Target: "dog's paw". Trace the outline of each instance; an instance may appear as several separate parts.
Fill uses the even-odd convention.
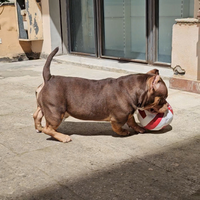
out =
[[[64,137],[63,135],[62,141],[63,143],[67,143],[73,140],[69,137],[71,136],[65,135]]]
[[[39,125],[35,126],[35,129],[37,133],[41,133],[43,129],[43,125],[42,127],[39,123]]]
[[[124,129],[123,129],[119,132],[117,132],[118,135],[123,136],[129,136],[130,134],[130,132],[128,130]]]
[[[137,127],[134,127],[134,130],[138,133],[144,133],[145,131],[145,129],[139,126],[135,126]]]
[[[123,132],[125,136],[126,136],[130,135],[130,131],[129,131],[125,129],[124,130]]]

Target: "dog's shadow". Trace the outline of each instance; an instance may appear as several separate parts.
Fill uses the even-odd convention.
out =
[[[99,135],[112,136],[114,137],[118,135],[112,130],[111,125],[110,123],[106,122],[90,122],[92,121],[86,122],[88,121],[84,122],[80,121],[81,122],[64,121],[59,127],[57,130],[58,131],[68,135],[74,135],[91,136]]]
[[[58,131],[65,134],[69,135],[73,135],[92,136],[96,136],[100,135],[116,137],[123,137],[125,136],[120,136],[113,131],[110,123],[108,122],[100,122],[84,121],[86,122],[79,121],[81,122],[64,121],[59,127],[57,130]],[[172,126],[170,125],[167,126],[161,130],[157,131],[152,131],[146,130],[144,134],[163,134],[172,130]],[[134,130],[130,128],[126,125],[124,125],[124,128],[129,130],[130,132],[130,136],[138,134]]]

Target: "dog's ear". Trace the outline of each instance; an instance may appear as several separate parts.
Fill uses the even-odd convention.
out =
[[[150,70],[150,71],[146,73],[149,74],[159,75],[159,70],[157,69],[152,69],[154,70]]]
[[[161,75],[156,75],[155,74],[154,79],[152,83],[152,86],[155,91],[157,90],[160,85],[161,84],[159,84],[162,80],[160,76]]]
[[[156,95],[161,96],[165,98],[167,98],[168,94],[168,91],[165,83],[160,76],[161,75],[155,75],[151,78],[154,80],[150,83],[152,84],[151,87],[151,92],[155,94],[156,92]]]
[[[168,95],[167,88],[164,82],[160,76],[161,75],[155,75],[151,76],[148,80],[147,85],[148,83],[149,93],[150,94],[154,94],[156,92],[158,94],[160,95],[158,96],[162,96],[162,95],[167,97]]]
[[[160,75],[155,75],[151,76],[148,80],[148,82],[147,82],[150,94],[153,94],[157,89],[159,85],[159,83],[161,80],[161,79]]]

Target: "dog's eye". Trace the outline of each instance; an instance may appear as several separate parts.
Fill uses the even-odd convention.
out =
[[[150,112],[154,112],[156,111],[152,108],[151,107]]]

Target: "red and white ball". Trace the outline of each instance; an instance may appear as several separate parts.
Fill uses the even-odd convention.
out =
[[[169,104],[168,106],[168,110],[164,113],[152,113],[146,110],[138,110],[138,119],[140,122],[141,126],[145,128],[146,129],[151,130],[155,130],[155,131],[163,129],[165,127],[171,123],[173,119],[173,111],[171,106]]]

